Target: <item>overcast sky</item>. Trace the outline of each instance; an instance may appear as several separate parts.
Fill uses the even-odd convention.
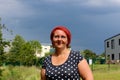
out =
[[[11,35],[7,32],[4,31],[4,37],[8,39],[10,39],[14,38],[14,35],[19,34],[20,35],[26,40],[37,40],[41,42],[42,43],[49,43],[51,42],[49,38],[50,32],[55,26],[60,25],[67,26],[70,30],[72,34],[72,41],[71,45],[73,49],[78,50],[80,50],[89,49],[98,54],[103,53],[104,51],[104,40],[119,33],[120,33],[120,0],[0,0],[0,16],[2,19],[2,23],[6,25],[7,27],[8,28],[13,30],[13,35]]]

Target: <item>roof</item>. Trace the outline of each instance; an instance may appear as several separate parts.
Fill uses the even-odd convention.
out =
[[[117,34],[113,36],[106,39],[104,40],[106,41],[115,37],[120,35],[120,33],[118,34]]]

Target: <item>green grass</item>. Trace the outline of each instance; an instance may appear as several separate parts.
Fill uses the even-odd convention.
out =
[[[93,70],[94,80],[120,80],[119,78],[120,76],[120,65],[93,65]]]
[[[40,68],[38,68],[34,66],[30,67],[20,66],[13,67],[15,66],[7,66],[3,67],[4,71],[2,72],[2,76],[1,80],[40,80]],[[119,78],[120,76],[120,65],[109,65],[111,66],[107,65],[103,64],[105,65],[91,65],[92,71],[93,69],[94,80],[120,80]]]
[[[15,66],[5,66],[4,69],[3,73],[2,71],[2,76],[1,80],[40,80],[40,69],[39,69],[34,66],[30,67],[20,66],[13,67]]]

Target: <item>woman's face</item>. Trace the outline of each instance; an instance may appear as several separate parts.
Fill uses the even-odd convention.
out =
[[[67,47],[68,41],[68,40],[67,36],[65,32],[61,30],[56,30],[54,33],[52,41],[52,43],[55,49],[56,48],[63,48]]]

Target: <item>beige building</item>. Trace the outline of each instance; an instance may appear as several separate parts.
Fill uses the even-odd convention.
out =
[[[51,48],[51,44],[45,43],[40,44],[42,45],[42,50],[39,56],[40,57],[44,57],[46,53],[50,52]]]
[[[105,50],[106,56],[107,61],[110,61],[112,63],[120,63],[120,34],[118,34],[109,38],[104,41],[105,46]]]

